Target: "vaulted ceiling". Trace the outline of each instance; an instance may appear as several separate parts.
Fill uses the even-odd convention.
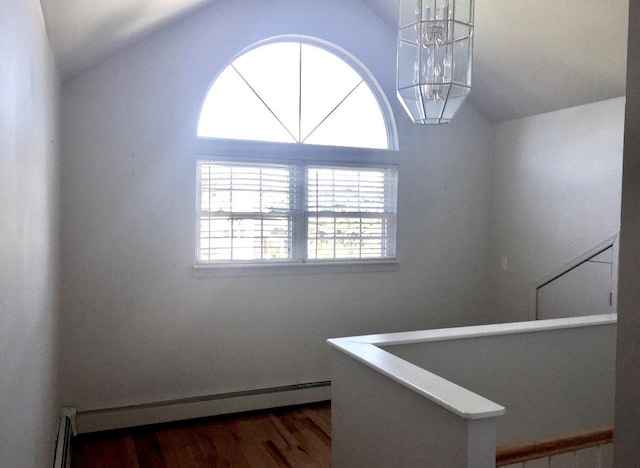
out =
[[[498,122],[622,96],[625,92],[628,0],[476,0],[473,89],[468,102],[491,122]],[[213,4],[220,0],[112,0],[101,2],[90,0],[41,0],[50,41],[63,80],[75,75],[201,7]],[[363,0],[394,30],[397,24],[397,0]]]

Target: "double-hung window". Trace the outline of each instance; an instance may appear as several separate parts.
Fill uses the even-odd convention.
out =
[[[199,264],[259,262],[354,261],[395,258],[397,167],[390,166],[322,164],[301,162],[283,163],[267,163],[203,160],[198,162],[198,220],[197,259]]]

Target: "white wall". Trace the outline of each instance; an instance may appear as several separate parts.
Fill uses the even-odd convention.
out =
[[[638,370],[640,359],[640,275],[640,218],[640,141],[640,53],[640,5],[636,2],[630,2],[626,111],[621,233],[620,248],[619,286],[618,307],[619,320],[616,377],[615,467],[638,467],[640,458],[640,445],[637,440],[640,429],[640,374]]]
[[[489,319],[496,321],[518,321],[532,318],[531,295],[534,283],[619,232],[624,114],[624,98],[611,100],[503,123],[495,127],[494,156],[492,162],[492,176],[490,273],[492,277],[492,306]],[[507,257],[507,272],[501,269],[500,257]]]
[[[412,125],[395,99],[395,32],[358,0],[248,2],[227,0],[219,2],[65,84],[62,99],[62,198],[63,308],[66,327],[63,333],[64,402],[84,410],[330,379],[328,337],[482,323],[488,282],[485,274],[488,244],[489,160],[492,128],[471,108],[466,106],[453,124],[429,129]],[[315,36],[337,44],[354,54],[371,70],[393,104],[399,131],[401,152],[385,154],[385,159],[399,164],[398,268],[394,271],[333,274],[286,274],[194,279],[195,153],[200,146],[194,138],[200,104],[213,77],[236,53],[256,41],[273,35],[293,33]]]
[[[538,288],[536,296],[537,303],[536,310],[536,318],[540,320],[567,317],[574,317],[615,313],[616,308],[613,302],[613,295],[614,287],[613,283],[614,257],[613,247],[609,247],[606,251],[582,263],[561,276]]]
[[[57,140],[58,85],[46,35],[39,2],[35,0],[0,0],[0,141],[0,412],[2,423],[0,430],[0,467],[40,467],[52,465],[58,409],[56,372],[57,368],[56,332],[57,328],[57,281],[58,213]]]

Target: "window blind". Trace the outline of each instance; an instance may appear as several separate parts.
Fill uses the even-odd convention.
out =
[[[349,259],[380,258],[395,257],[395,233],[397,178],[396,168],[368,168],[309,166],[307,170],[307,228],[308,232],[307,255],[309,259]]]
[[[235,163],[223,161],[198,161],[198,222],[197,259],[198,263],[353,260],[396,257],[395,246],[397,183],[397,168],[393,166],[348,166],[299,163],[266,164],[262,163]]]
[[[240,164],[199,162],[200,183],[199,244],[199,261],[240,260],[278,260],[290,258],[293,232],[292,228],[294,201],[292,195],[292,172],[289,165],[250,165]]]

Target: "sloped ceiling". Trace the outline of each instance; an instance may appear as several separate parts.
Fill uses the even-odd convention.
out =
[[[63,81],[93,66],[118,52],[123,50],[169,24],[177,21],[201,7],[213,3],[217,0],[107,0],[103,1],[87,0],[40,0],[49,38],[59,72]]]
[[[473,88],[468,102],[491,122],[498,122],[622,96],[625,90],[628,0],[476,0]],[[161,28],[206,5],[215,4],[216,0],[111,0],[104,2],[89,0],[41,0],[50,40],[63,81],[85,70]],[[397,0],[363,0],[394,30],[397,24]]]

